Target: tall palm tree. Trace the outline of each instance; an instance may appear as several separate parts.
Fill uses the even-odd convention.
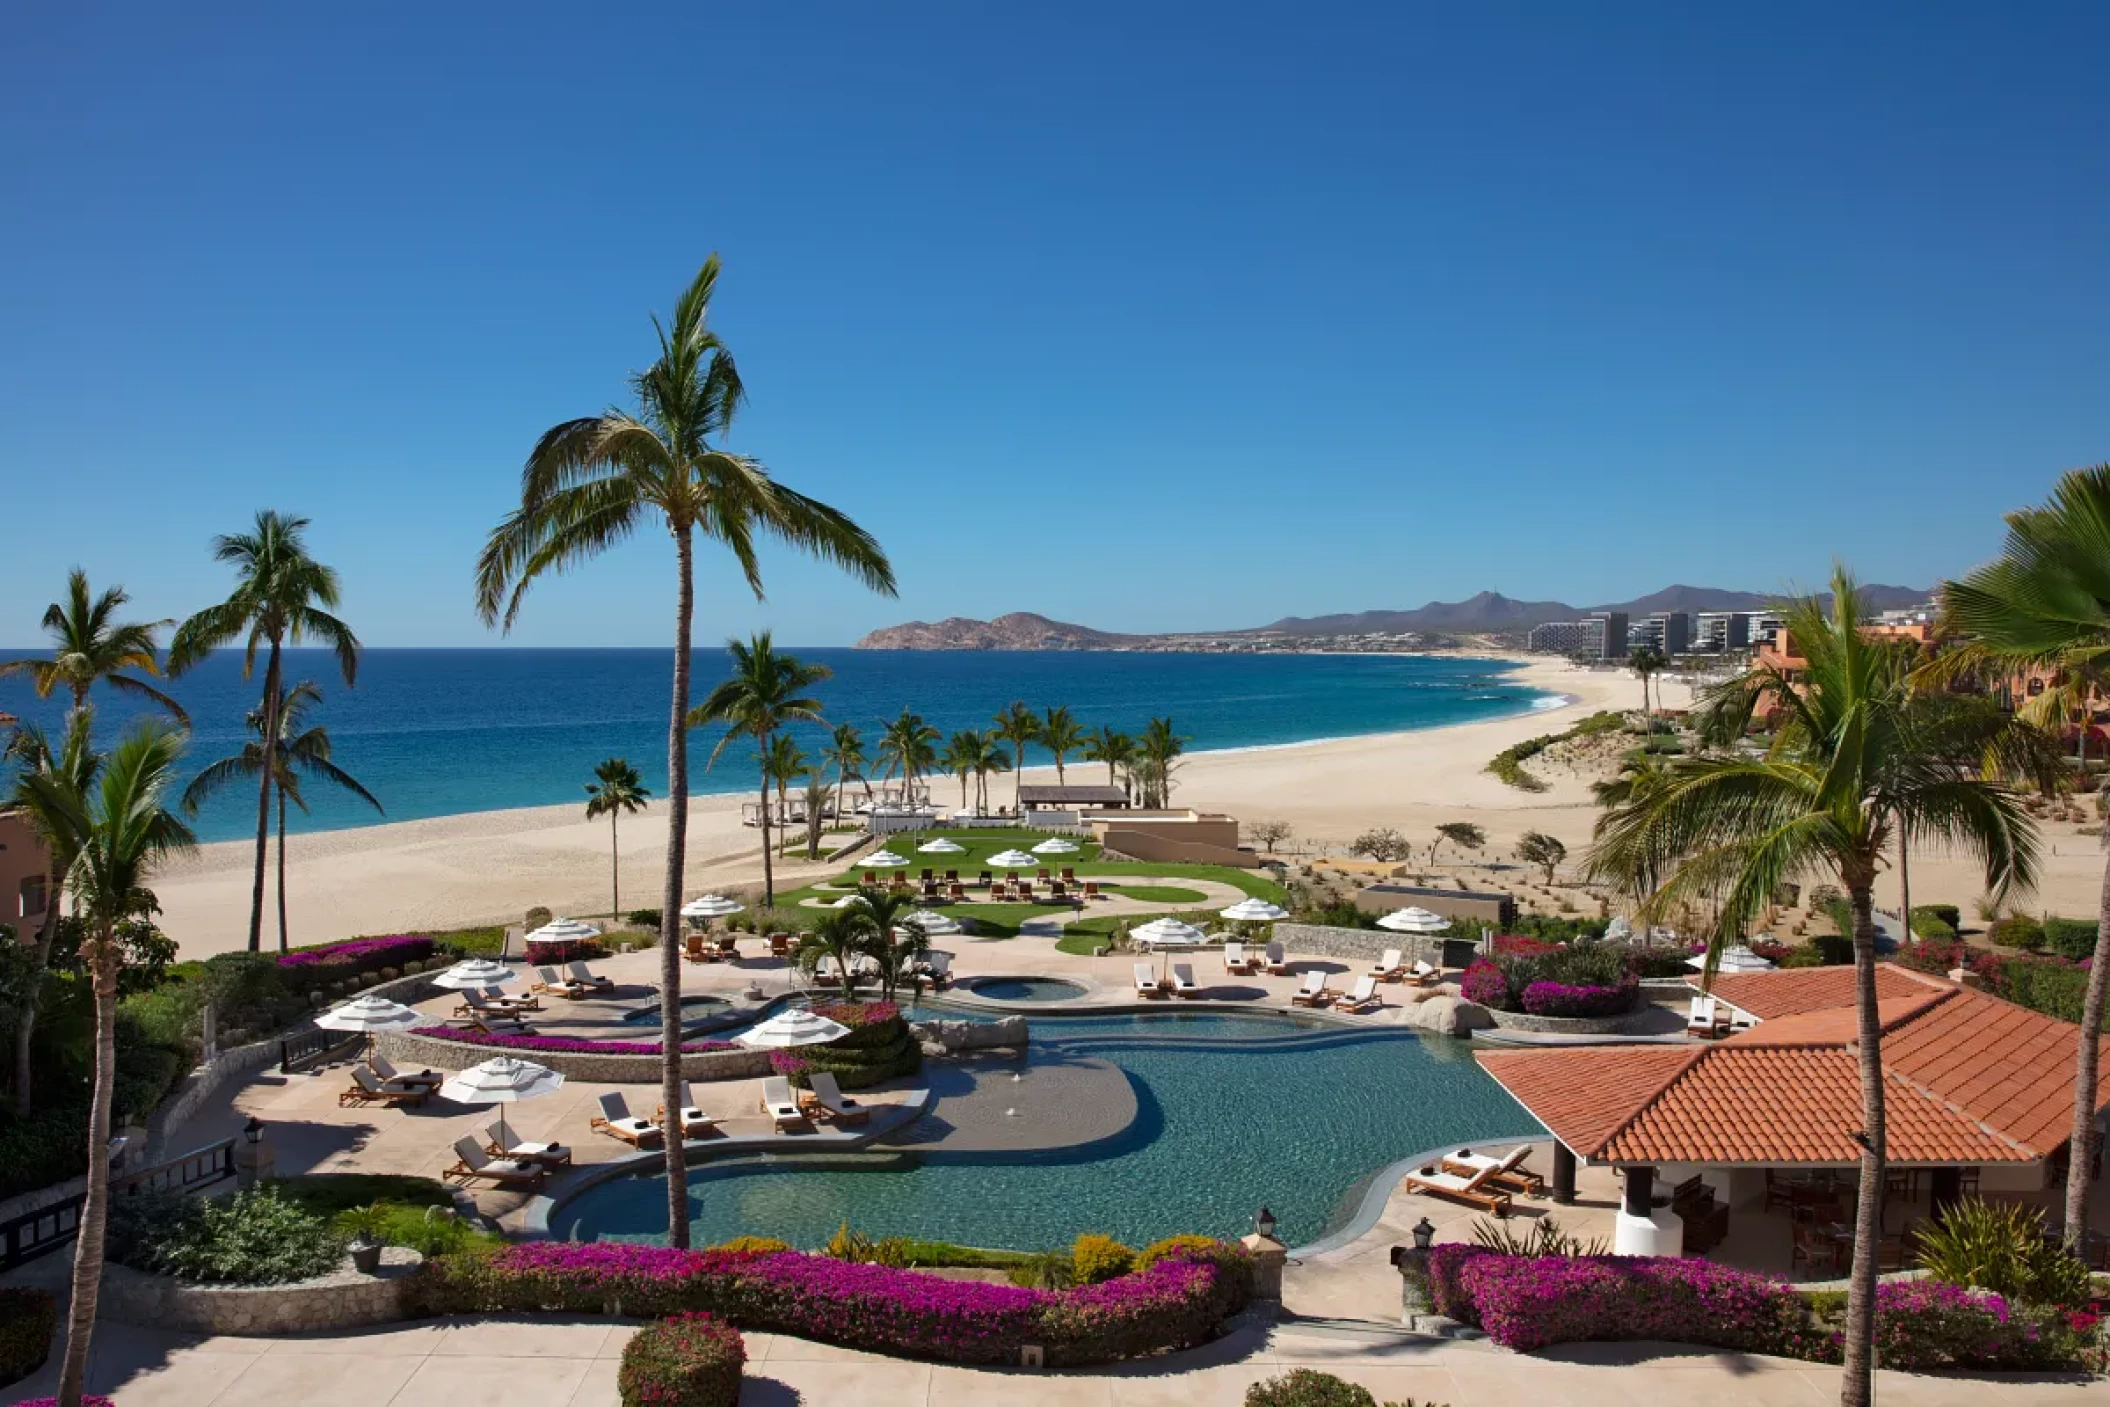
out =
[[[0,662],[0,677],[28,674],[39,697],[48,697],[59,687],[70,691],[75,709],[85,708],[92,685],[104,681],[116,690],[151,700],[180,723],[188,725],[187,715],[173,698],[128,671],[159,677],[157,632],[174,624],[173,620],[122,622],[112,619],[130,598],[121,586],[93,595],[85,572],[77,567],[69,573],[66,600],[49,604],[41,624],[54,645],[51,659],[33,657]]]
[[[1668,664],[1667,656],[1652,646],[1645,646],[1631,652],[1627,661],[1642,683],[1644,722],[1647,726],[1654,715],[1650,705],[1650,681],[1652,676],[1662,671]]]
[[[78,1226],[67,1337],[57,1399],[64,1404],[80,1403],[99,1297],[110,1196],[108,1176],[102,1175],[110,1138],[115,1057],[114,1027],[122,951],[116,933],[118,923],[139,914],[153,902],[147,886],[162,858],[196,844],[190,830],[166,808],[184,742],[181,731],[151,720],[139,723],[114,747],[89,794],[77,793],[51,774],[29,773],[26,784],[67,833],[72,856],[69,881],[86,926],[82,947],[94,998],[94,1071],[89,1122],[86,1194]]]
[[[1076,721],[1067,706],[1055,706],[1048,709],[1041,725],[1039,741],[1052,754],[1058,775],[1058,785],[1065,783],[1065,761],[1068,754],[1078,750],[1086,741],[1088,734]]]
[[[1113,729],[1107,725],[1102,725],[1086,739],[1084,755],[1087,760],[1105,763],[1108,768],[1108,785],[1122,785],[1125,795],[1129,793],[1131,776],[1138,754],[1137,741],[1130,735]]]
[[[2008,532],[2000,557],[1959,580],[1945,583],[1941,592],[1944,624],[1972,636],[1977,650],[2009,672],[2030,668],[2051,670],[2072,687],[2055,687],[2021,705],[2020,718],[2046,724],[2110,669],[2110,463],[2063,474],[2047,504],[2007,515]],[[2110,989],[2110,863],[2106,863],[2096,944],[2082,1006],[2077,1055],[2073,1128],[2065,1201],[2065,1236],[2074,1245],[2085,1228],[2088,1185],[2096,1135],[2093,1096],[2099,1077],[2098,1035],[2104,1028],[2106,989]]]
[[[995,715],[995,735],[1000,739],[1011,744],[1014,750],[1014,765],[1017,787],[1023,789],[1024,747],[1040,738],[1042,729],[1039,717],[1021,701],[1015,701]],[[1015,790],[1014,809],[1018,808],[1020,791]]]
[[[928,935],[918,926],[901,922],[917,905],[913,895],[864,885],[847,909],[855,923],[863,929],[860,950],[877,964],[882,986],[882,1000],[893,1001],[902,977],[930,947]]]
[[[807,842],[807,859],[811,861],[819,859],[821,839],[827,812],[835,803],[837,788],[825,782],[823,769],[811,766],[806,773],[805,805],[806,809],[805,823]]]
[[[878,754],[887,767],[887,774],[890,778],[898,772],[904,779],[903,802],[911,802],[915,798],[917,778],[937,764],[937,745],[941,735],[919,715],[905,708],[895,719],[885,722]]]
[[[969,798],[969,784],[976,774],[976,768],[981,759],[980,738],[970,730],[961,730],[951,734],[937,764],[959,779],[961,787],[961,806],[963,810],[967,807]]]
[[[777,483],[759,461],[727,452],[712,443],[727,431],[745,395],[733,357],[705,322],[720,265],[714,253],[677,301],[670,326],[655,325],[660,350],[654,364],[630,377],[636,412],[615,410],[561,423],[542,434],[522,471],[520,506],[494,527],[478,560],[476,604],[486,624],[512,625],[527,587],[541,575],[576,567],[655,522],[673,537],[676,560],[673,662],[668,741],[668,852],[662,910],[661,986],[664,1103],[671,1121],[678,1121],[680,1096],[680,910],[685,873],[694,537],[715,540],[731,553],[756,598],[763,596],[756,539],[771,536],[811,556],[840,566],[881,594],[895,594],[893,571],[876,541],[840,511]],[[687,1246],[685,1155],[680,1136],[665,1137],[671,1245]]]
[[[321,690],[311,681],[302,681],[282,695],[277,710],[277,740],[268,757],[276,808],[276,890],[280,952],[288,950],[286,839],[288,802],[307,812],[301,788],[302,777],[320,780],[349,792],[385,815],[384,807],[355,777],[334,764],[331,740],[325,726],[308,726],[307,715],[322,702]],[[255,737],[236,754],[210,764],[187,786],[181,802],[186,815],[194,817],[204,802],[231,781],[254,777],[266,768],[263,734],[268,710],[260,708],[249,712],[246,723]]]
[[[611,823],[611,857],[612,913],[620,918],[622,911],[620,901],[620,859],[617,827],[620,814],[639,812],[650,799],[650,790],[643,784],[639,771],[624,758],[611,757],[598,764],[595,770],[595,780],[584,785],[590,801],[586,805],[586,816],[590,821],[606,814]]]
[[[1820,875],[1844,887],[1850,909],[1856,974],[1857,1042],[1862,1108],[1860,1183],[1844,1352],[1843,1403],[1864,1407],[1870,1402],[1872,1313],[1886,1141],[1872,890],[1887,848],[1901,834],[1958,848],[1982,860],[1987,888],[1996,895],[2034,883],[2038,850],[2032,824],[2014,792],[1978,774],[1978,757],[1990,742],[1983,715],[1916,706],[1905,685],[1908,662],[1885,643],[1865,638],[1854,579],[1842,568],[1835,570],[1830,613],[1816,597],[1798,601],[1783,614],[1808,663],[1799,684],[1763,665],[1730,683],[1706,705],[1715,722],[1750,718],[1764,700],[1783,712],[1783,722],[1763,759],[1707,756],[1676,759],[1658,784],[1639,789],[1600,818],[1587,865],[1593,873],[1645,894],[1644,922],[1704,899],[1720,903],[1703,977],[1710,984],[1720,952],[1759,919],[1782,882]]]
[[[871,800],[870,782],[863,774],[868,761],[860,732],[854,724],[841,723],[834,726],[830,739],[820,751],[824,764],[834,766],[837,771],[835,793],[839,799],[848,780],[855,776],[862,784],[867,803]]]
[[[83,797],[91,794],[104,759],[92,746],[93,707],[77,706],[68,713],[65,732],[55,749],[42,729],[30,724],[21,725],[10,738],[4,754],[19,766],[4,804],[23,818],[44,843],[47,856],[47,885],[44,917],[33,944],[28,993],[14,1027],[14,1111],[19,1118],[28,1118],[33,1111],[31,1047],[40,1006],[44,978],[62,907],[61,902],[78,851],[66,813],[51,802],[50,797]],[[31,786],[31,778],[43,778],[43,786]]]
[[[1144,770],[1145,804],[1160,807],[1169,806],[1172,792],[1172,775],[1190,737],[1175,733],[1172,719],[1168,716],[1150,718],[1139,746],[1139,753]]]
[[[243,678],[251,677],[259,647],[267,647],[260,736],[275,739],[280,733],[278,710],[286,696],[282,676],[282,649],[315,638],[334,649],[345,685],[354,685],[361,646],[351,629],[333,614],[339,602],[339,579],[334,570],[316,561],[308,552],[304,536],[310,520],[261,509],[251,532],[215,537],[214,558],[236,568],[236,589],[223,601],[193,615],[178,628],[167,656],[170,675],[180,675],[215,649],[240,638],[245,640]],[[274,770],[259,767],[255,859],[248,947],[259,952]]]
[[[976,778],[978,811],[985,814],[989,808],[988,777],[1010,769],[1010,762],[1003,750],[1001,743],[992,732],[971,729],[965,736],[970,740],[970,748],[973,754],[972,770]]]
[[[789,845],[789,830],[788,793],[791,783],[803,777],[809,770],[810,760],[792,737],[780,731],[772,735],[758,756],[759,765],[767,783],[774,786],[777,799],[778,834],[777,853],[783,854]]]
[[[729,638],[727,645],[733,672],[687,715],[688,727],[720,723],[727,729],[711,753],[707,767],[712,765],[735,738],[746,737],[755,740],[760,771],[760,823],[765,881],[764,907],[774,906],[774,883],[771,838],[771,788],[778,780],[769,769],[773,737],[785,726],[796,721],[822,723],[820,702],[805,692],[833,675],[831,669],[776,651],[771,632],[765,630],[744,641]],[[671,902],[678,911],[678,895]]]

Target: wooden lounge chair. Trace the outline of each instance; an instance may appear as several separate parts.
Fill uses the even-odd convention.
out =
[[[1242,941],[1231,941],[1224,944],[1223,957],[1226,974],[1234,975],[1252,975],[1255,970],[1254,960],[1246,955]]]
[[[613,991],[617,984],[611,979],[592,973],[583,961],[574,960],[568,963],[566,970],[573,981],[593,990],[602,992]]]
[[[1455,1175],[1469,1177],[1480,1176],[1485,1183],[1495,1188],[1534,1197],[1543,1195],[1543,1180],[1523,1166],[1531,1151],[1530,1144],[1521,1144],[1499,1158],[1475,1153],[1469,1148],[1462,1147],[1444,1157],[1442,1171]]]
[[[547,1170],[540,1164],[532,1161],[511,1159],[493,1159],[473,1138],[463,1137],[453,1144],[459,1160],[443,1172],[441,1180],[458,1179],[465,1184],[473,1179],[480,1179],[506,1186],[540,1184]]]
[[[952,953],[941,950],[928,950],[916,964],[913,972],[919,983],[927,981],[935,991],[951,984],[952,976],[950,968]]]
[[[519,1141],[510,1130],[494,1124],[486,1127],[486,1151],[496,1157],[511,1159],[516,1162],[537,1164],[545,1168],[568,1166],[572,1161],[571,1149],[561,1144]]]
[[[1389,982],[1399,982],[1403,975],[1403,952],[1399,949],[1386,949],[1379,960],[1371,969],[1371,973],[1378,981]]]
[[[1135,988],[1137,994],[1152,999],[1160,998],[1165,995],[1155,965],[1149,962],[1138,962],[1133,965]]]
[[[1326,974],[1318,969],[1305,972],[1301,988],[1290,997],[1290,1005],[1297,1006],[1317,1007],[1333,1000],[1336,995],[1326,985]]]
[[[1088,901],[1102,897],[1098,884],[1094,881],[1086,880],[1083,884],[1083,898]]]
[[[808,1077],[814,1099],[824,1116],[832,1121],[843,1123],[863,1123],[869,1119],[870,1109],[842,1092],[834,1075],[826,1071],[812,1071]]]
[[[1694,996],[1689,1003],[1686,1033],[1704,1038],[1713,1038],[1728,1026],[1728,1016],[1721,1009],[1718,999],[1710,994]]]
[[[1073,867],[1066,866],[1061,868],[1060,875],[1061,879],[1067,883],[1075,883],[1077,878]]]
[[[1382,999],[1377,993],[1378,978],[1371,974],[1364,974],[1358,978],[1353,988],[1347,996],[1337,999],[1334,1009],[1361,1012],[1374,1007],[1382,1007]]]
[[[612,1091],[599,1095],[601,1113],[590,1118],[590,1127],[594,1130],[638,1147],[662,1137],[662,1129],[652,1122],[630,1115],[624,1095]]]
[[[1474,1206],[1500,1217],[1508,1216],[1511,1209],[1511,1199],[1509,1193],[1486,1186],[1491,1174],[1484,1172],[1467,1177],[1443,1172],[1435,1167],[1426,1167],[1402,1180],[1410,1191],[1436,1196]]]
[[[1038,867],[1036,876],[1039,881],[1048,881],[1052,879],[1051,870],[1045,867]]]
[[[684,1140],[715,1131],[718,1120],[715,1116],[704,1111],[696,1104],[689,1080],[683,1079],[680,1085],[680,1095],[683,1105],[680,1111],[680,1119]],[[654,1119],[663,1127],[666,1113],[664,1104],[660,1104]]]
[[[535,1028],[517,1015],[494,1012],[473,1012],[465,1018],[460,1019],[459,1024],[488,1035],[535,1035]]]
[[[1434,987],[1441,981],[1442,974],[1440,969],[1423,960],[1417,959],[1411,968],[1403,976],[1403,980],[1406,984],[1422,989]]]
[[[577,999],[586,995],[586,988],[569,978],[560,976],[554,966],[542,966],[537,969],[540,979],[534,986],[536,990],[546,991],[567,999]]]
[[[1192,999],[1200,996],[1201,990],[1196,982],[1191,963],[1176,963],[1171,966],[1172,990],[1175,996],[1184,999]]]
[[[1049,880],[1049,897],[1053,902],[1064,903],[1068,902],[1069,898],[1068,888],[1064,883],[1058,880]]]
[[[967,897],[965,887],[956,881],[948,885],[947,897],[950,902],[964,902]]]
[[[705,936],[701,934],[691,934],[686,937],[684,957],[686,961],[698,964],[704,964],[715,961],[716,954],[707,947]]]
[[[1264,951],[1264,968],[1269,975],[1284,976],[1290,974],[1284,945],[1278,941],[1271,941],[1266,944]]]
[[[715,940],[716,954],[720,960],[731,961],[738,959],[738,940],[736,935],[729,932],[719,935]]]
[[[978,886],[989,887],[993,885],[993,875],[992,871],[985,869],[980,871],[976,882]]]
[[[353,1084],[339,1095],[339,1107],[372,1103],[419,1105],[432,1094],[434,1087],[424,1083],[384,1083],[376,1079],[372,1072],[365,1067],[354,1065],[351,1071]]]
[[[791,935],[787,933],[773,933],[769,935],[770,955],[777,958],[785,958],[790,956],[792,949]]]
[[[927,886],[931,884],[935,881],[935,874],[933,869],[929,868],[924,868],[920,874],[920,881]]]
[[[391,1084],[407,1087],[423,1084],[435,1090],[444,1081],[444,1076],[435,1071],[425,1070],[407,1074],[398,1070],[387,1058],[377,1052],[369,1053],[367,1065],[385,1086]]]
[[[957,869],[947,869],[944,874],[944,882],[948,885],[958,885],[959,881],[959,873]]]
[[[876,886],[880,883],[877,871],[863,871],[861,878],[861,886]]]
[[[774,1122],[776,1130],[781,1132],[788,1128],[807,1126],[808,1122],[792,1093],[788,1078],[783,1076],[771,1076],[765,1080],[761,1097],[762,1108]]]
[[[520,1010],[526,1009],[518,1003],[502,998],[493,998],[492,989],[477,990],[468,988],[461,993],[461,1002],[454,1010],[454,1016],[508,1017],[516,1019]],[[534,1008],[539,1009],[539,1001]]]

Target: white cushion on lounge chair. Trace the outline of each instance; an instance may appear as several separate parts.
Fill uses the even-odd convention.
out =
[[[834,1074],[824,1071],[812,1071],[808,1076],[812,1091],[823,1107],[835,1114],[868,1112],[868,1107],[842,1092]]]
[[[1298,996],[1317,996],[1325,989],[1326,974],[1319,970],[1306,971]]]
[[[616,985],[613,980],[593,974],[582,961],[575,960],[567,964],[567,971],[575,982],[591,987],[609,989]]]
[[[1191,965],[1186,963],[1172,964],[1171,971],[1174,990],[1178,992],[1190,992],[1199,990]]]
[[[567,1154],[569,1150],[563,1144],[521,1141],[513,1137],[510,1129],[502,1130],[507,1137],[501,1138],[501,1126],[494,1124],[486,1127],[485,1132],[490,1143],[499,1146],[505,1155],[516,1160],[525,1160],[541,1156],[551,1156]]]
[[[600,1095],[598,1100],[604,1120],[611,1126],[633,1134],[643,1134],[657,1131],[657,1126],[646,1120],[630,1114],[625,1097],[619,1092],[608,1092]]]
[[[426,1072],[410,1075],[403,1074],[386,1058],[377,1051],[368,1056],[368,1064],[376,1076],[385,1081],[406,1086],[421,1084],[436,1084],[442,1081],[437,1074]]]
[[[465,1137],[456,1141],[453,1146],[465,1166],[474,1172],[512,1176],[536,1176],[542,1170],[535,1164],[510,1158],[492,1158],[473,1138]]]
[[[1433,1173],[1416,1172],[1408,1180],[1417,1185],[1431,1187],[1452,1192],[1468,1192],[1477,1191],[1481,1182],[1485,1180],[1485,1171],[1476,1171],[1475,1175],[1468,1178],[1438,1171]]]
[[[374,1074],[363,1066],[353,1065],[352,1070],[353,1080],[365,1091],[375,1094],[409,1094],[418,1092],[423,1086],[418,1083],[392,1080],[384,1082],[376,1079]]]
[[[1242,942],[1236,941],[1227,941],[1224,946],[1223,954],[1226,967],[1243,966],[1246,961],[1244,955]]]
[[[1286,949],[1280,941],[1269,941],[1265,948],[1265,963],[1270,970],[1279,971],[1286,967]]]
[[[1483,1174],[1487,1172],[1506,1173],[1513,1171],[1524,1162],[1531,1152],[1531,1144],[1521,1144],[1500,1158],[1474,1153],[1466,1148],[1460,1148],[1447,1155],[1445,1161],[1453,1164],[1472,1168],[1476,1173]]]
[[[1155,966],[1147,961],[1133,964],[1135,987],[1138,992],[1159,990],[1160,984]]]
[[[1376,992],[1378,978],[1370,973],[1360,976],[1351,992],[1342,1005],[1361,1007],[1379,1001]]]
[[[1403,961],[1403,951],[1398,949],[1386,949],[1371,971],[1380,976],[1389,974],[1401,968]]]
[[[765,1079],[762,1095],[762,1102],[771,1117],[780,1121],[803,1118],[786,1076],[773,1076]]]

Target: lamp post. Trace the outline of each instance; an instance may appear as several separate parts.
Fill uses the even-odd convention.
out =
[[[1287,1258],[1287,1249],[1275,1236],[1277,1221],[1271,1210],[1264,1204],[1252,1217],[1253,1233],[1243,1238],[1240,1243],[1252,1258],[1254,1270],[1254,1299],[1277,1302],[1281,1300],[1282,1277]]]
[[[1401,1276],[1401,1323],[1410,1330],[1416,1328],[1419,1320],[1430,1313],[1426,1267],[1427,1257],[1436,1233],[1436,1227],[1424,1216],[1411,1230],[1412,1246],[1395,1245],[1390,1252],[1391,1263]]]
[[[263,1123],[252,1115],[244,1125],[241,1136],[233,1151],[233,1162],[239,1186],[245,1190],[253,1187],[260,1181],[270,1176],[275,1164],[275,1149],[267,1140]]]

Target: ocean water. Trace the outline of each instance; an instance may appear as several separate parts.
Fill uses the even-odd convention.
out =
[[[337,760],[386,806],[385,818],[343,792],[310,785],[308,816],[294,815],[288,828],[301,831],[585,800],[584,786],[600,759],[621,755],[635,764],[656,796],[664,793],[669,654],[653,649],[373,649],[363,655],[356,688],[345,688],[325,651],[288,651],[287,678],[316,680],[325,698],[312,720],[329,728]],[[881,720],[911,707],[942,732],[990,725],[995,711],[1018,699],[1037,710],[1066,704],[1087,729],[1103,723],[1138,734],[1152,715],[1169,715],[1194,751],[1258,747],[1476,721],[1548,706],[1549,696],[1514,681],[1512,667],[1501,661],[1403,656],[864,651],[791,648],[835,673],[815,690],[830,722],[855,722],[875,752]],[[167,687],[193,716],[191,759],[195,769],[236,751],[260,688],[241,678],[239,654],[218,654]],[[720,735],[716,728],[691,733],[691,787],[696,793],[752,791],[758,778],[751,743],[736,739],[708,770],[705,764]],[[235,839],[253,830],[254,790],[239,787],[206,806],[196,822],[202,840]],[[38,700],[24,681],[0,679],[0,710],[55,725],[65,700]],[[723,650],[699,648],[694,656],[693,695],[699,700],[728,670]],[[118,725],[142,711],[127,695],[98,694],[99,719]],[[1072,777],[1103,781],[1105,769],[1071,758]],[[817,752],[820,733],[802,730],[801,745]],[[1028,763],[1049,761],[1044,751],[1028,748]]]

